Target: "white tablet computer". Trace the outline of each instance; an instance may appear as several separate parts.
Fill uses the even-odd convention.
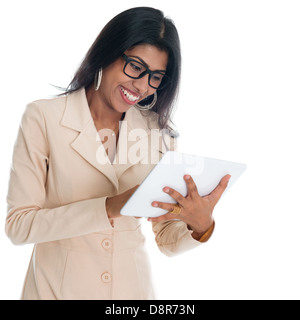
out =
[[[236,181],[245,170],[247,165],[238,163],[180,153],[175,151],[168,151],[161,159],[148,175],[123,207],[120,214],[125,216],[146,217],[157,217],[168,212],[160,208],[153,207],[151,203],[155,201],[175,203],[175,199],[161,190],[167,186],[179,191],[183,196],[187,196],[187,190],[186,183],[182,177],[186,174],[191,175],[197,185],[198,191],[201,196],[205,196],[215,189],[223,176],[230,174],[231,178],[227,187],[223,195]]]

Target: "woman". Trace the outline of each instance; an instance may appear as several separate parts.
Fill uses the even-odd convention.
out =
[[[36,101],[29,104],[23,116],[14,151],[7,201],[8,209],[5,231],[14,244],[35,243],[34,248],[24,285],[22,299],[154,299],[149,266],[139,219],[120,215],[120,210],[165,151],[175,147],[175,138],[171,135],[170,118],[178,89],[180,74],[180,49],[177,31],[171,20],[164,18],[163,13],[157,9],[141,7],[128,10],[118,15],[106,25],[88,52],[65,94],[53,99]],[[153,228],[159,248],[165,254],[171,256],[196,247],[208,239],[213,230],[214,224],[212,213],[214,207],[228,183],[229,176],[224,176],[217,188],[208,196],[201,199],[191,176],[185,176],[189,194],[185,198],[176,191],[166,186],[165,191],[179,203],[176,205],[154,201],[152,205],[168,210],[167,214],[152,220]]]

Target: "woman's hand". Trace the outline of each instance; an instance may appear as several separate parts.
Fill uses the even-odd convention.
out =
[[[185,198],[177,191],[168,187],[164,187],[163,191],[167,193],[178,203],[181,208],[180,214],[173,214],[174,204],[154,201],[152,202],[152,206],[164,209],[169,212],[157,218],[149,218],[148,221],[158,222],[165,220],[179,219],[185,222],[199,237],[205,233],[213,224],[213,218],[212,216],[213,210],[227,186],[231,176],[227,175],[223,177],[217,187],[209,194],[203,197],[199,195],[196,184],[195,183],[191,176],[185,174],[184,179],[187,185],[188,194]]]
[[[136,186],[128,190],[123,193],[106,199],[106,209],[108,217],[109,218],[116,218],[121,216],[120,211],[121,209],[125,204],[134,192],[135,192],[139,185]]]

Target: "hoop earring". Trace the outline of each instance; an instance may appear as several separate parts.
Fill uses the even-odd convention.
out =
[[[102,78],[102,68],[100,68],[98,73],[96,73],[94,81],[94,85],[95,91],[98,91],[99,90]]]
[[[154,96],[153,101],[148,105],[143,106],[138,104],[137,102],[134,106],[139,110],[149,110],[153,108],[157,101],[157,92],[155,92],[153,96]]]

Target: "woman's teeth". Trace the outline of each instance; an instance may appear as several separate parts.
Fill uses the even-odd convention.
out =
[[[128,100],[133,102],[138,100],[140,98],[135,96],[134,96],[128,92],[122,87],[121,88],[122,92],[125,94]]]

